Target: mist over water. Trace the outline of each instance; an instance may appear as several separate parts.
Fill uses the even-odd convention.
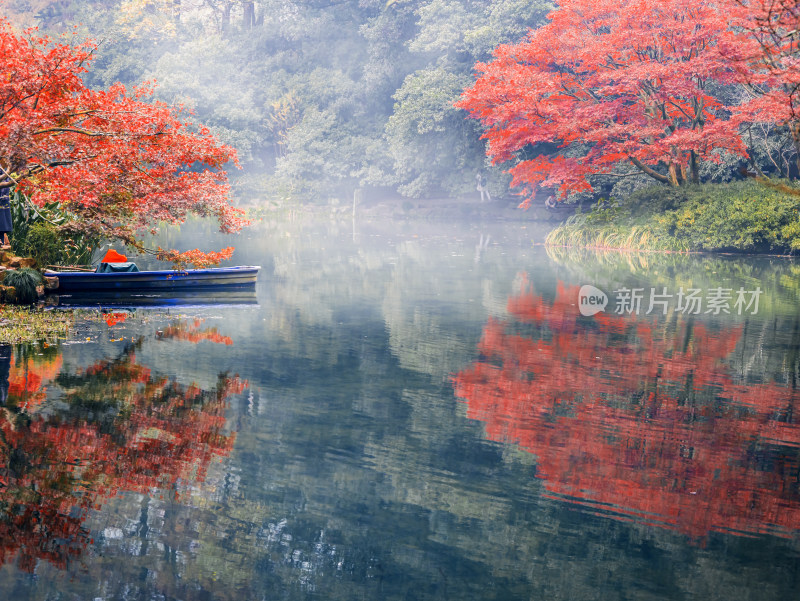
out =
[[[543,234],[526,225],[393,222],[271,221],[254,226],[237,244],[236,262],[263,265],[253,304],[236,299],[205,307],[117,308],[100,321],[85,322],[68,341],[46,349],[12,348],[4,422],[4,550],[0,589],[7,598],[247,599],[458,598],[462,599],[787,598],[796,585],[800,432],[793,409],[797,399],[797,267],[791,259],[661,255],[578,254],[531,245]],[[665,311],[617,311],[622,289],[690,290],[755,288],[762,288],[758,310],[690,313],[670,303]],[[610,296],[606,311],[581,316],[578,290],[589,283]]]

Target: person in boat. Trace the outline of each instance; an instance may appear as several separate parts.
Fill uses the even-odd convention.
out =
[[[5,245],[9,245],[13,229],[13,225],[10,202],[10,187],[0,187],[0,244]],[[0,180],[0,185],[6,182]]]

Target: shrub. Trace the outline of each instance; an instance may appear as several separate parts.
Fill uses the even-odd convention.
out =
[[[574,215],[548,236],[546,243],[550,245],[580,246],[648,250],[693,250],[759,252],[792,252],[800,250],[800,188],[796,195],[788,185],[770,186],[751,180],[721,184],[706,184],[681,188],[653,187],[638,191],[622,202],[599,202],[590,213]]]
[[[93,249],[98,246],[98,242],[79,233],[68,234],[63,229],[71,224],[71,217],[55,202],[37,208],[21,193],[14,191],[11,196],[11,204],[13,227],[11,243],[17,254],[36,258],[39,265],[44,266],[52,264],[90,264]]]
[[[16,252],[23,256],[31,257],[35,259],[40,267],[64,263],[65,253],[65,242],[59,234],[56,227],[46,222],[39,221],[29,227],[24,238],[19,241],[15,241],[14,245]]]
[[[634,192],[622,202],[621,206],[633,216],[651,216],[675,209],[686,202],[692,188],[660,185],[652,185]]]
[[[687,200],[675,209],[653,217],[655,221],[665,227],[668,234],[691,249],[700,250],[722,250],[752,252],[790,252],[800,249],[800,189],[796,195],[765,186],[754,181],[746,181],[720,185],[707,185],[691,187],[688,191]]]
[[[3,280],[3,285],[15,287],[16,293],[16,299],[18,304],[33,304],[38,298],[38,294],[36,288],[44,283],[43,278],[40,273],[33,269],[29,268],[23,268],[18,270],[7,271]]]

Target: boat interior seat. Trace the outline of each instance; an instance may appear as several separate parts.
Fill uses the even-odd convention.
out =
[[[101,262],[95,271],[98,273],[107,273],[130,272],[138,272],[139,270],[134,262]]]

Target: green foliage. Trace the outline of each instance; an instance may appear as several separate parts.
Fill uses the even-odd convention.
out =
[[[463,112],[452,107],[469,79],[438,67],[419,71],[407,77],[395,96],[395,111],[386,124],[386,136],[390,153],[394,162],[395,183],[399,184],[399,190],[404,196],[417,197],[435,194],[458,196],[474,189],[475,174],[484,169],[484,157],[483,144],[478,140],[479,132],[473,121],[464,118]]]
[[[67,233],[71,220],[70,215],[56,203],[49,203],[42,207],[36,207],[23,195],[15,191],[11,196],[11,206],[13,229],[11,242],[15,252],[19,255],[34,258],[40,266],[55,265],[77,265],[90,263],[93,250],[99,245],[97,241],[76,233]]]
[[[491,1],[431,0],[418,7],[419,22],[419,32],[409,45],[413,52],[429,53],[448,61],[468,61],[470,69],[475,61],[487,59],[494,48],[499,44],[519,41],[531,27],[535,27],[553,7],[553,3],[546,0],[495,0]]]
[[[687,201],[689,192],[687,187],[677,187],[651,184],[645,188],[637,190],[631,194],[621,203],[625,210],[635,217],[643,216],[647,217],[675,209]]]
[[[230,174],[237,195],[286,199],[326,202],[331,198],[349,198],[357,187],[393,188],[407,196],[459,195],[475,192],[474,177],[479,170],[486,174],[493,197],[506,193],[509,180],[499,169],[487,165],[479,128],[451,106],[471,79],[474,62],[486,59],[496,44],[518,40],[553,7],[548,0],[425,0],[421,1],[348,0],[332,3],[272,0],[256,3],[255,22],[244,23],[241,2],[208,2],[182,8],[178,18],[169,1],[137,2],[87,0],[75,5],[71,22],[79,23],[79,34],[105,40],[88,76],[90,85],[103,88],[119,80],[128,86],[155,79],[158,99],[184,104],[223,141],[237,148],[244,171]]]
[[[663,226],[674,239],[690,248],[698,250],[726,250],[750,252],[788,252],[800,250],[800,189],[793,195],[750,181],[720,185],[703,185],[689,189],[687,200],[678,207],[661,215],[654,215],[654,221]]]
[[[34,258],[39,266],[56,265],[70,263],[64,260],[65,250],[65,244],[56,227],[46,222],[40,221],[32,225],[29,229],[26,237],[22,243],[15,245],[19,254]]]
[[[386,138],[393,164],[391,181],[402,195],[412,197],[442,195],[458,197],[475,192],[475,175],[480,172],[487,174],[491,195],[499,196],[507,192],[510,178],[505,176],[502,169],[491,165],[485,160],[485,146],[481,140],[479,127],[465,118],[465,113],[452,107],[463,91],[471,82],[474,62],[487,59],[494,47],[501,43],[519,40],[532,27],[543,20],[553,4],[545,0],[507,0],[493,1],[431,0],[420,5],[417,9],[419,31],[408,43],[410,51],[428,59],[427,65],[407,75],[393,96],[395,104],[385,126]]]
[[[43,285],[43,278],[39,272],[30,268],[24,268],[17,270],[12,270],[5,272],[5,276],[2,284],[16,288],[16,300],[18,304],[32,304],[38,299],[37,286]]]
[[[792,252],[800,250],[800,188],[796,195],[749,180],[724,184],[707,184],[682,188],[656,186],[636,192],[622,203],[600,202],[587,214],[576,214],[550,233],[546,241],[548,245],[655,250],[768,252]]]

